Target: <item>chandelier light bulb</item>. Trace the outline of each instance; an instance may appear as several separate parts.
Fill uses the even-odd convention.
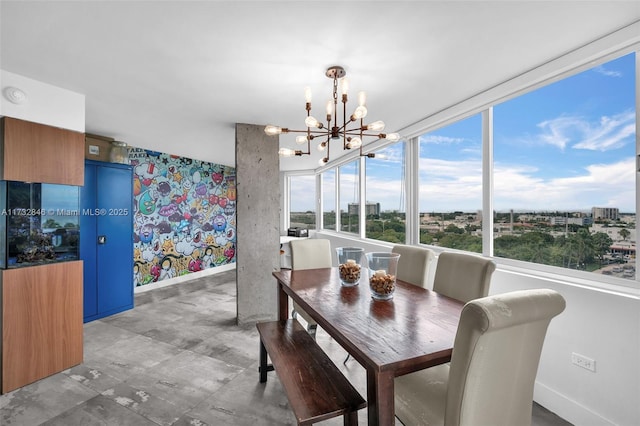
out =
[[[304,88],[305,100],[307,103],[311,103],[312,97],[311,88],[308,86]]]
[[[385,134],[385,139],[394,142],[398,142],[396,141],[400,140],[400,135],[397,133],[391,133],[386,135]]]
[[[300,135],[296,137],[295,142],[300,145],[301,145],[307,142],[308,141],[308,137],[305,135]]]
[[[290,149],[286,148],[280,148],[279,152],[278,152],[280,156],[285,157],[293,157],[295,154],[295,150]]]
[[[383,130],[385,126],[385,123],[382,121],[376,121],[367,125],[367,130],[374,131],[378,131],[378,132]]]
[[[358,100],[359,106],[364,106],[366,103],[366,92],[362,91],[358,93]]]
[[[349,87],[349,83],[347,78],[342,78],[341,81],[341,93],[345,96],[348,92]]]
[[[325,151],[327,142],[322,142],[317,145],[317,150],[321,152],[324,151]]]
[[[277,126],[271,125],[267,125],[264,130],[265,133],[270,136],[277,135],[282,133],[282,128]]]
[[[326,112],[327,116],[332,116],[334,111],[334,104],[332,100],[328,100],[326,106]]]
[[[349,143],[350,148],[354,149],[358,149],[362,145],[362,141],[360,137],[353,137]]]
[[[324,166],[327,162],[327,158],[322,158],[318,161],[318,165],[320,166]]]
[[[317,119],[312,116],[308,116],[305,120],[305,124],[307,127],[314,128],[318,128],[320,123],[319,123]]]
[[[367,114],[367,108],[363,105],[359,105],[355,110],[352,116],[352,119],[355,120],[364,118]]]

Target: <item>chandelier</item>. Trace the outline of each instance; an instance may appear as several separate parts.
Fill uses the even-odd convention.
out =
[[[375,121],[368,124],[364,124],[364,119],[367,115],[366,100],[365,92],[358,92],[358,105],[351,114],[347,116],[348,88],[348,80],[344,78],[347,72],[340,66],[331,66],[325,73],[327,77],[333,79],[333,87],[332,98],[326,103],[326,125],[311,115],[311,91],[309,87],[305,87],[305,95],[307,116],[305,120],[306,130],[294,130],[267,124],[264,130],[267,135],[278,135],[282,133],[302,133],[294,139],[298,145],[307,145],[306,151],[283,148],[279,149],[279,155],[285,157],[311,155],[311,141],[317,138],[321,140],[317,146],[319,151],[325,152],[324,157],[319,160],[320,167],[329,161],[330,142],[342,139],[343,145],[343,150],[359,149],[359,155],[374,159],[375,153],[363,154],[363,137],[372,137],[394,141],[398,141],[401,137],[396,133],[381,133],[386,125],[381,121]],[[338,92],[339,88],[341,93],[342,113],[342,124],[338,125]]]

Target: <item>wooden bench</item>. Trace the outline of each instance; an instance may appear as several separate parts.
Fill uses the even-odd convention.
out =
[[[308,425],[342,415],[344,416],[344,425],[357,425],[357,410],[366,407],[366,402],[317,343],[300,324],[296,319],[258,323],[257,328],[260,335],[260,383],[267,381],[267,372],[275,369],[287,395],[291,407],[297,419],[298,425]],[[267,364],[267,354],[271,360],[272,365]]]

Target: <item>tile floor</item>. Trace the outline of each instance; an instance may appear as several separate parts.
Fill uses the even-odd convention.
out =
[[[136,307],[132,310],[86,324],[84,338],[84,362],[80,365],[0,396],[0,423],[4,426],[34,426],[38,425],[81,426],[105,425],[124,426],[143,426],[294,425],[295,421],[275,372],[271,373],[266,384],[258,383],[258,336],[255,327],[240,328],[235,324],[236,300],[235,270],[138,294],[135,298]],[[317,340],[362,394],[366,393],[364,370],[353,359],[343,366],[345,351],[322,330],[318,330]],[[535,426],[562,426],[570,424],[536,404],[531,422]],[[359,423],[366,426],[366,410],[360,410]],[[342,425],[342,419],[327,420],[323,425]]]

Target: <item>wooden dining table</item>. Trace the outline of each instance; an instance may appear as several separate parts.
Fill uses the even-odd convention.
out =
[[[450,361],[455,336],[463,303],[423,288],[398,280],[393,298],[387,301],[374,300],[369,289],[367,271],[363,268],[359,285],[349,287],[341,285],[338,268],[330,268],[299,270],[284,270],[272,272],[278,283],[278,314],[281,321],[289,317],[289,296],[357,361],[366,369],[368,425],[394,425],[394,378],[402,375]]]

